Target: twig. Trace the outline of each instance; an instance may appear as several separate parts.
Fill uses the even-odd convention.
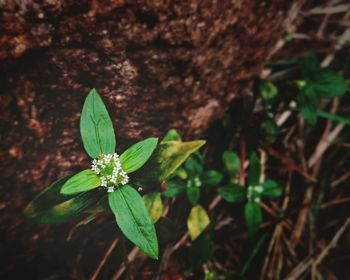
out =
[[[312,157],[309,160],[308,165],[309,167],[313,167],[314,166],[316,162],[318,162],[324,153],[330,145],[339,134],[344,127],[344,124],[338,124],[329,134],[327,138],[328,139],[321,139],[321,140],[316,148],[316,150]]]
[[[333,200],[325,203],[323,205],[322,203],[321,209],[324,209],[337,205],[350,202],[350,198],[348,197],[344,198],[342,198]]]
[[[118,242],[118,240],[119,239],[115,238],[110,245],[107,250],[99,264],[94,273],[91,277],[90,280],[96,280],[102,268],[106,262],[108,258],[109,257],[116,246]]]
[[[331,250],[333,248],[337,246],[338,241],[344,232],[350,224],[350,217],[346,219],[346,220],[344,223],[336,233],[331,241],[324,249],[320,254],[312,265],[312,278],[313,280],[316,279],[317,266],[321,263]]]
[[[114,274],[111,279],[112,280],[116,280],[120,279],[121,275],[123,274],[126,269],[126,263],[124,262],[118,269]],[[139,251],[138,247],[134,247],[130,253],[128,254],[127,259],[127,263],[129,263],[136,258],[136,256],[140,253],[140,249]]]
[[[300,276],[307,270],[314,260],[313,256],[311,255],[309,255],[294,268],[284,279],[287,280],[292,280],[301,279]]]

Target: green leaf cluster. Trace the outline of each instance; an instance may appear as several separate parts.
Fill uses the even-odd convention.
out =
[[[295,82],[299,90],[297,98],[298,107],[303,117],[311,124],[315,124],[318,116],[318,101],[323,98],[329,99],[335,97],[342,96],[348,89],[348,85],[342,76],[328,68],[324,68],[320,67],[315,51],[309,51],[298,63],[298,68],[301,74],[300,79]]]

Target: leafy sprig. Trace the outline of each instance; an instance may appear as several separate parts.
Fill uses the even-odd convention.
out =
[[[259,203],[261,199],[275,199],[282,195],[282,188],[274,180],[267,180],[263,182],[260,181],[261,173],[261,167],[259,158],[256,153],[252,153],[250,157],[250,164],[248,174],[248,185],[245,187],[237,183],[236,176],[239,170],[240,163],[238,156],[233,152],[227,151],[223,154],[223,158],[225,166],[228,171],[230,178],[230,183],[226,186],[218,190],[221,197],[228,202],[232,203],[241,202],[245,202],[245,218],[249,234],[251,237],[255,236],[262,221],[262,215],[260,205]]]

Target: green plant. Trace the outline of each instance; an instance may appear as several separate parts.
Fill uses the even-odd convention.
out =
[[[208,186],[219,184],[223,178],[223,174],[216,170],[204,170],[204,159],[201,153],[197,151],[190,156],[174,173],[168,184],[167,190],[163,191],[163,195],[167,197],[176,197],[186,192],[187,197],[192,206],[190,213],[187,220],[188,232],[192,240],[195,240],[206,228],[210,224],[210,220],[204,208],[197,204],[199,200],[202,188]],[[181,142],[181,136],[174,130],[170,130],[166,137],[166,138],[175,139]]]
[[[245,201],[245,218],[249,235],[253,238],[257,232],[262,221],[262,215],[259,203],[261,199],[274,199],[279,197],[282,193],[282,189],[274,180],[267,180],[260,183],[261,169],[260,161],[256,153],[252,153],[250,157],[250,164],[248,174],[248,183],[247,187],[242,186],[237,183],[236,176],[239,170],[240,162],[238,157],[234,152],[228,151],[224,151],[223,158],[224,164],[228,172],[230,179],[229,185],[218,190],[221,197],[225,200],[232,203]]]
[[[201,147],[205,142],[200,140],[188,142],[172,141],[162,141],[157,148],[158,138],[148,138],[131,146],[119,156],[116,152],[116,141],[112,122],[105,106],[97,91],[93,88],[88,95],[84,104],[80,120],[80,130],[84,147],[89,156],[93,159],[91,169],[84,170],[74,175],[68,176],[55,182],[49,187],[39,194],[34,199],[24,210],[26,217],[42,223],[60,223],[89,211],[101,212],[110,209],[115,216],[116,222],[125,236],[149,256],[154,259],[158,259],[158,245],[155,228],[153,224],[157,219],[148,213],[150,208],[147,197],[143,200],[141,196],[135,187],[144,184],[164,181],[187,159],[189,155]],[[101,199],[101,190],[106,190]],[[153,195],[156,199],[158,195]]]
[[[329,99],[334,97],[341,96],[347,91],[348,87],[347,82],[342,77],[342,76],[328,68],[321,68],[315,53],[311,51],[306,54],[297,64],[299,71],[301,75],[299,79],[295,81],[299,91],[297,98],[298,108],[305,119],[311,124],[315,124],[317,120],[318,100],[325,98]]]
[[[269,114],[272,115],[273,113],[272,107],[278,98],[282,98],[282,96],[278,97],[279,88],[285,88],[285,86],[292,86],[293,90],[296,94],[293,98],[296,102],[296,109],[300,112],[303,117],[309,124],[314,125],[317,121],[318,117],[328,118],[337,121],[343,122],[344,118],[324,112],[319,110],[319,104],[322,99],[329,99],[344,95],[348,89],[348,83],[341,75],[327,67],[321,67],[316,54],[314,51],[308,51],[302,58],[298,59],[280,60],[274,66],[283,67],[283,70],[274,72],[270,77],[278,78],[275,85],[271,81],[259,80],[259,91],[262,103]]]
[[[185,192],[189,201],[192,205],[196,205],[200,197],[201,189],[203,187],[215,185],[220,183],[223,177],[223,174],[216,170],[204,170],[204,159],[200,152],[196,152],[186,160],[183,165],[178,168],[174,174],[173,178],[169,181],[167,189],[163,191],[163,195],[167,197],[175,197]],[[171,131],[172,137],[175,137],[175,139],[181,139],[179,135],[175,131]]]

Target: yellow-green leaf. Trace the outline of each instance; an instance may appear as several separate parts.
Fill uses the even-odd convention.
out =
[[[158,156],[160,176],[159,177],[160,181],[164,181],[184,162],[192,153],[196,151],[205,144],[205,140],[198,140],[196,141],[185,142],[175,141],[168,141],[161,143]]]
[[[154,182],[162,182],[167,180],[175,171],[190,155],[196,151],[205,144],[205,140],[199,140],[195,141],[186,142],[176,141],[165,141],[160,143],[149,161],[145,165],[142,169],[142,172],[137,172],[134,176],[134,178],[137,178],[147,183]]]
[[[155,193],[150,193],[143,196],[143,199],[146,207],[149,213],[153,223],[156,223],[159,219],[161,216],[163,212],[163,205],[160,192],[153,192]]]
[[[55,182],[36,196],[28,205],[24,210],[25,217],[40,223],[62,223],[83,213],[88,208],[95,204],[99,198],[98,194],[92,191],[74,195],[65,195],[60,193],[61,188],[70,176],[68,176]]]
[[[205,210],[202,206],[199,205],[195,205],[197,206],[192,207],[190,214],[187,220],[187,222],[188,232],[192,240],[195,240],[206,228],[209,225],[210,221],[209,217]]]

